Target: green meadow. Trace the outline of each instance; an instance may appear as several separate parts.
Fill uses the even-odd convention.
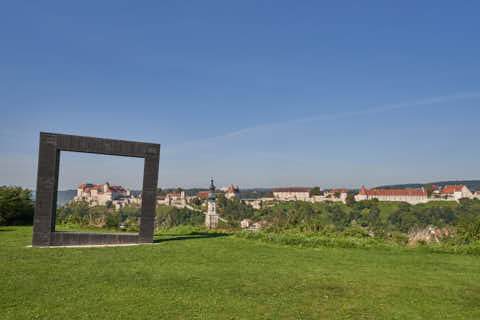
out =
[[[154,244],[120,247],[78,248],[30,248],[32,227],[0,227],[0,319],[480,319],[480,256],[430,253],[421,250],[341,248],[331,247],[301,248],[247,239],[223,233],[182,232],[178,229],[157,233]]]

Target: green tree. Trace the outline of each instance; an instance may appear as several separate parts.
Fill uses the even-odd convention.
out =
[[[89,214],[90,210],[88,203],[84,201],[76,201],[65,205],[57,209],[56,218],[58,223],[69,223],[80,224],[85,220],[83,218]]]
[[[347,195],[346,199],[345,202],[346,200],[346,205],[350,207],[352,207],[355,203],[356,202],[354,193],[350,192]]]
[[[224,209],[227,205],[227,200],[224,194],[222,193],[217,196],[216,202],[219,208],[220,209]]]
[[[457,238],[460,243],[469,243],[477,241],[480,241],[480,216],[468,215],[461,219],[457,228]]]
[[[320,189],[320,187],[316,186],[312,188],[310,192],[311,197],[312,196],[317,195],[321,195],[322,193]]]
[[[33,202],[31,199],[31,191],[28,189],[23,189],[20,187],[16,187],[0,186],[0,225],[17,225],[32,224],[33,220],[34,208]]]
[[[105,228],[114,229],[118,229],[120,225],[121,221],[120,217],[117,215],[113,213],[107,213],[105,216],[104,226]]]
[[[426,193],[427,191],[427,196],[430,197],[432,196],[434,190],[434,186],[431,184],[427,184],[425,187]]]

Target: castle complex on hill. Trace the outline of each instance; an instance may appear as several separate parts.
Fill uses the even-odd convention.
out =
[[[105,206],[109,204],[113,205],[117,210],[126,205],[134,203],[138,203],[137,198],[133,196],[130,190],[126,190],[121,186],[111,186],[108,181],[102,185],[95,185],[88,183],[80,185],[77,189],[77,196],[75,196],[73,201],[85,201],[91,206]]]

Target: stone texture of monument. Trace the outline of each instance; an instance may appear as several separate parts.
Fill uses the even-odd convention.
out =
[[[205,224],[207,229],[213,229],[217,228],[219,219],[219,216],[216,209],[216,198],[215,187],[212,178],[208,198],[208,208],[207,213],[205,217]]]
[[[154,226],[160,150],[160,144],[117,140],[60,134],[40,132],[40,139],[35,211],[32,246],[92,245],[136,243],[153,243]],[[144,168],[140,230],[139,234],[115,233],[60,232],[55,232],[56,210],[60,156],[61,151],[67,151],[131,157],[144,158]]]

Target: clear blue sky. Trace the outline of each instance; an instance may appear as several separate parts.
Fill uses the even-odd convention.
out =
[[[212,175],[220,186],[232,183],[242,187],[283,186],[359,187],[393,183],[420,182],[447,179],[479,179],[480,133],[480,1],[113,1],[15,1],[0,2],[0,184],[35,187],[39,131],[45,131],[162,143],[159,186],[206,187]],[[60,189],[71,188],[85,181],[100,183],[106,180],[132,188],[140,188],[143,164],[141,160],[90,155],[62,153]]]

